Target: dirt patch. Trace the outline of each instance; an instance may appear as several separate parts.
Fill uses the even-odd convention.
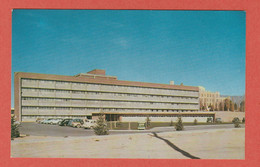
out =
[[[175,159],[190,159],[190,157],[185,156],[185,155],[169,146],[165,141],[155,137],[152,133],[147,134],[139,134],[119,135],[103,136],[81,137],[42,137],[30,136],[23,138],[16,139],[11,142],[11,157],[53,157],[60,158],[64,157],[69,158],[130,158]],[[181,150],[195,157],[202,159],[244,159],[245,155],[245,131],[243,127],[239,129],[215,130],[173,132],[157,133],[158,136],[168,141]]]

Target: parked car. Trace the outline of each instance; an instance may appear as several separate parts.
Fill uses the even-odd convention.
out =
[[[83,120],[84,122],[82,126],[80,126],[86,129],[92,129],[95,125],[96,127],[96,120],[90,120],[87,119]]]
[[[68,126],[68,123],[73,119],[66,119],[62,120],[59,124],[59,126]]]
[[[83,125],[84,121],[81,119],[75,119],[71,120],[70,126],[74,127],[79,128]]]
[[[39,120],[38,123],[43,124],[43,121],[48,120],[44,118],[43,120]]]
[[[209,117],[207,119],[207,123],[213,123],[213,118]]]
[[[53,119],[49,121],[49,124],[54,125],[56,125],[60,123],[63,119],[59,118],[55,118],[57,119]]]
[[[44,120],[40,123],[45,124],[50,124],[50,123],[53,119],[54,118],[49,118]]]
[[[44,120],[44,118],[37,118],[36,121],[36,123],[42,123],[40,122]]]
[[[72,119],[68,122],[67,126],[72,126],[72,123],[73,119]]]
[[[41,124],[45,124],[45,122],[49,119],[47,118],[43,119],[45,120],[40,121]]]

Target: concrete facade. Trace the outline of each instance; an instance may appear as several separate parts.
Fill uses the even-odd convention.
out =
[[[16,72],[15,75],[15,84],[15,112],[16,118],[20,121],[33,121],[38,118],[61,117],[91,117],[95,113],[110,113],[110,118],[126,120],[132,120],[132,118],[122,118],[122,114],[129,113],[135,114],[138,113],[146,113],[157,114],[157,117],[164,113],[174,114],[178,113],[179,114],[191,113],[196,114],[199,110],[199,91],[198,87],[178,85],[172,85],[137,82],[117,80],[117,77],[105,75],[105,70],[94,70],[87,73],[83,73],[73,76],[66,76]],[[169,119],[155,118],[153,119],[160,121]]]

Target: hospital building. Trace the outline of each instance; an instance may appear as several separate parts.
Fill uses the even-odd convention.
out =
[[[199,87],[182,85],[175,85],[173,81],[168,84],[151,83],[131,81],[118,80],[116,76],[111,76],[107,75],[105,70],[96,69],[86,73],[82,73],[72,76],[17,72],[14,73],[14,85],[15,109],[14,113],[18,121],[34,121],[38,118],[83,118],[96,119],[100,113],[104,114],[107,121],[111,121],[134,122],[143,121],[148,117],[155,122],[165,122],[176,121],[178,116],[182,116],[183,122],[193,122],[195,118],[199,122],[206,122],[208,117],[215,117],[215,112],[199,112]]]

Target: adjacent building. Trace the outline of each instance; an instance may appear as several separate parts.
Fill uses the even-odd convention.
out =
[[[176,121],[177,117],[181,115],[184,122],[193,122],[195,118],[199,121],[206,121],[209,116],[214,119],[215,113],[211,112],[199,112],[199,87],[176,85],[172,82],[169,84],[163,84],[128,81],[118,80],[116,76],[109,76],[105,74],[105,70],[96,69],[86,73],[81,73],[74,76],[69,76],[29,73],[19,72],[15,72],[14,76],[15,106],[15,112],[16,118],[20,121],[34,121],[38,118],[51,118],[55,117],[70,118],[83,118],[96,119],[99,114],[104,113],[107,121],[121,121],[134,122],[143,121],[148,117],[153,121],[161,122],[168,121]]]
[[[224,106],[224,102],[226,98],[229,98],[227,97],[221,97],[219,92],[213,92],[207,91],[204,87],[200,86],[199,87],[199,93],[200,105],[200,109],[205,110],[210,110],[210,106],[212,106],[216,109],[217,108],[219,108],[221,102]]]

